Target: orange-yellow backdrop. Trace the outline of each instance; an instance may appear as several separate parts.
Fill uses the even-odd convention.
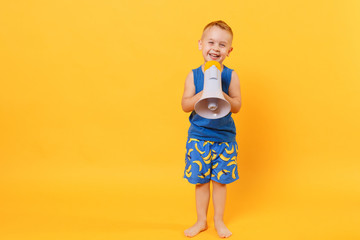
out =
[[[235,69],[240,77],[243,105],[239,114],[234,115],[238,133],[240,181],[229,185],[225,221],[234,234],[232,239],[359,239],[360,193],[359,111],[360,97],[360,4],[358,0],[330,1],[317,0],[275,1],[184,1],[146,0],[123,1],[78,0],[50,1],[31,0],[27,1],[0,1],[0,239],[183,239],[182,231],[195,221],[194,187],[182,179],[188,118],[188,114],[182,112],[180,104],[185,76],[192,69],[202,64],[202,57],[196,46],[203,27],[210,21],[222,19],[232,27],[235,34],[232,54],[225,64]],[[210,229],[199,235],[198,239],[218,239],[211,220],[212,208],[209,217]]]

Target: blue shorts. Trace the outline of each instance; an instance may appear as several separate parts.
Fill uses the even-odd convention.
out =
[[[237,165],[237,157],[238,147],[236,142],[220,142],[204,141],[192,138],[188,138],[186,146],[186,149],[184,177],[192,184],[200,184],[207,183],[211,180],[224,184],[231,183],[239,179]]]

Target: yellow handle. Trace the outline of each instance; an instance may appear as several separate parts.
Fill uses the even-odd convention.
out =
[[[215,61],[209,61],[205,63],[204,70],[205,71],[211,67],[211,66],[215,65],[219,70],[220,72],[221,70],[221,66],[219,62]]]

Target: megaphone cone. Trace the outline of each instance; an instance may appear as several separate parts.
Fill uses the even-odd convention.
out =
[[[227,115],[230,111],[231,107],[229,102],[225,99],[222,91],[221,82],[221,65],[216,61],[209,61],[205,63],[204,72],[204,87],[202,96],[200,100],[196,102],[195,107],[195,112],[202,117],[210,119],[216,119],[221,118]]]

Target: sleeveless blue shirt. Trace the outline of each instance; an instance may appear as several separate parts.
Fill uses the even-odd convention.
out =
[[[232,142],[236,141],[236,130],[234,122],[230,112],[229,114],[222,118],[216,119],[208,119],[204,118],[199,115],[193,110],[189,118],[191,125],[188,131],[188,137],[197,139],[201,140],[219,142]],[[201,66],[198,68],[193,70],[195,90],[196,90],[196,94],[203,90],[204,84],[204,74]],[[221,74],[222,85],[222,89],[227,95],[229,92],[229,88],[231,80],[232,72],[234,70],[227,68],[225,65]]]

